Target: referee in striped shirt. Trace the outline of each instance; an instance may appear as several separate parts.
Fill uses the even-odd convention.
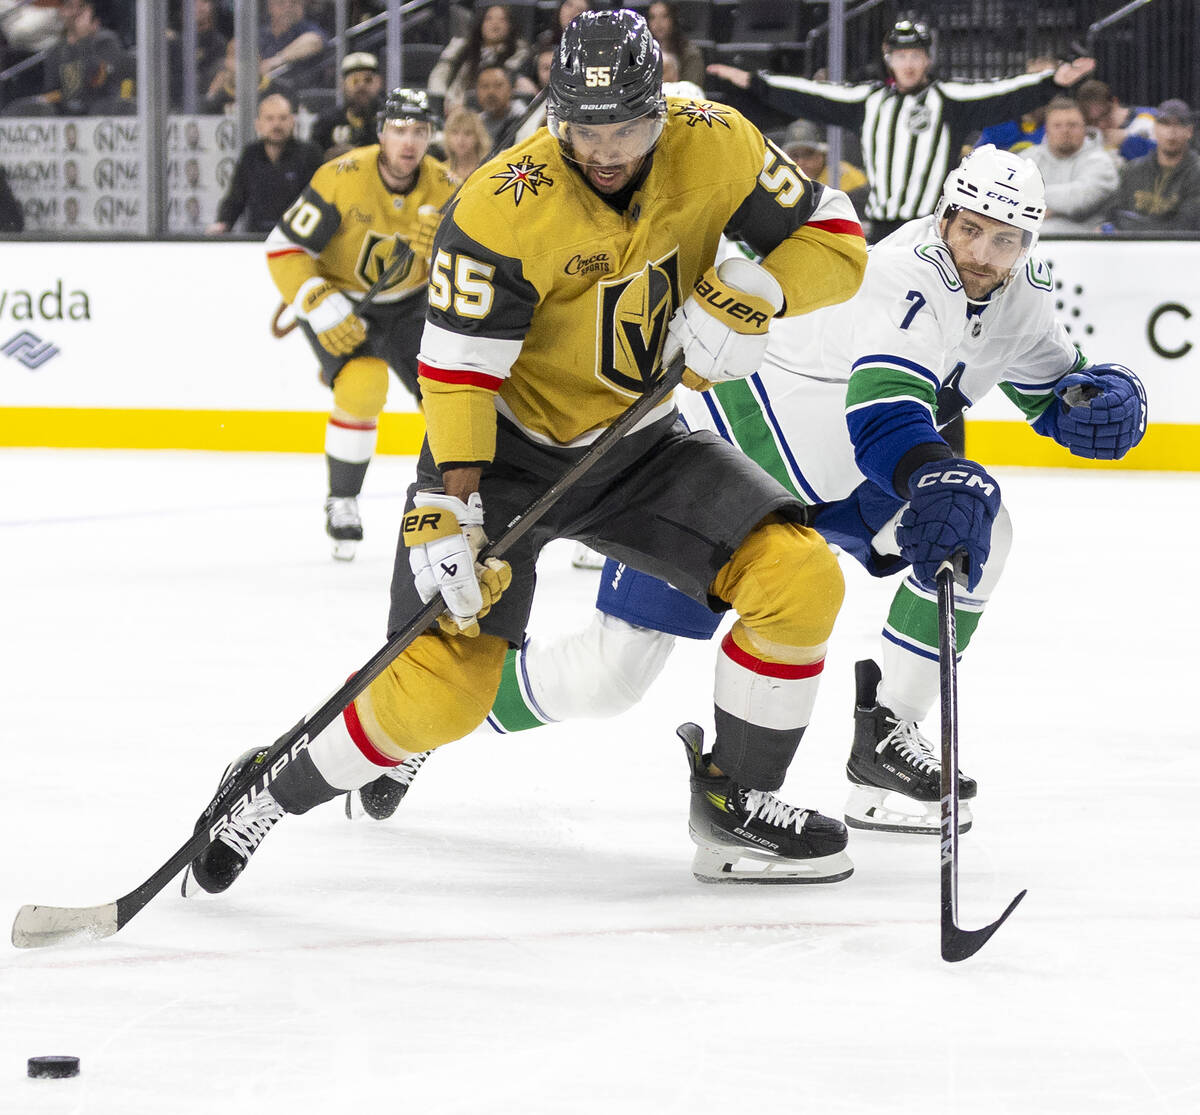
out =
[[[949,169],[957,165],[968,136],[984,127],[1017,118],[1049,101],[1058,91],[1084,79],[1095,68],[1094,58],[1080,58],[1042,73],[988,81],[943,81],[932,78],[932,37],[925,23],[905,19],[896,23],[883,39],[883,55],[890,80],[853,84],[841,84],[747,71],[720,64],[709,65],[708,72],[750,92],[756,99],[790,116],[852,129],[860,134],[869,191],[864,213],[871,223],[870,240],[875,243],[907,221],[933,212]]]

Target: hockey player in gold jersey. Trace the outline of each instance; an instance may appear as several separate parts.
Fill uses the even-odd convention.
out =
[[[424,91],[397,89],[389,95],[378,117],[379,144],[355,149],[321,167],[267,239],[268,264],[274,281],[297,317],[320,362],[322,380],[333,388],[334,403],[324,440],[329,474],[326,524],[336,558],[351,559],[363,533],[356,501],[375,447],[378,417],[387,398],[389,365],[406,388],[419,399],[416,359],[425,311],[429,253],[441,208],[455,190],[444,165],[426,154],[434,123]],[[361,315],[354,304],[406,245],[412,248],[411,259]]]
[[[547,128],[480,168],[466,183],[436,234],[419,371],[427,430],[396,556],[389,630],[396,633],[440,593],[447,610],[289,764],[191,866],[187,885],[215,892],[229,887],[274,823],[373,780],[413,755],[462,737],[482,722],[498,689],[507,648],[523,640],[539,551],[551,538],[569,537],[670,582],[702,604],[739,614],[717,672],[714,748],[690,750],[693,837],[708,854],[712,878],[825,883],[850,874],[845,826],[815,810],[792,807],[776,797],[809,718],[843,587],[837,562],[819,535],[804,525],[805,509],[783,486],[715,434],[687,431],[670,399],[624,437],[499,561],[477,562],[486,526],[497,534],[565,471],[609,424],[649,388],[665,359],[682,352],[695,386],[748,376],[760,366],[771,316],[797,314],[847,299],[861,283],[866,256],[861,230],[846,195],[807,180],[793,162],[733,109],[712,103],[662,98],[662,56],[642,17],[631,11],[587,11],[568,25],[551,67]],[[646,797],[635,776],[636,748],[618,747],[596,761]],[[751,245],[764,261],[713,263],[722,231]],[[229,788],[264,748],[233,761],[222,784]]]

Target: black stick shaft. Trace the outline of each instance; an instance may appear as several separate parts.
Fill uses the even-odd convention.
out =
[[[430,627],[446,607],[440,595],[424,607],[403,630],[395,635],[307,720],[274,744],[260,763],[252,764],[226,800],[235,803],[248,794],[252,797],[263,790],[304,747],[339,716],[348,704],[364,691],[415,638]],[[481,552],[480,559],[500,557],[521,539],[581,477],[593,468],[618,442],[668,397],[680,381],[684,370],[684,356],[679,352],[649,390],[618,417],[564,474],[504,529],[501,535]],[[210,826],[190,838],[176,853],[145,882],[117,901],[117,929],[125,925],[210,843],[214,833],[228,818],[228,813],[211,818]]]
[[[941,730],[940,813],[941,826],[941,920],[943,952],[949,932],[956,924],[958,899],[957,890],[959,825],[958,774],[958,722],[956,657],[957,649],[953,570],[950,562],[945,562],[937,573]]]
[[[973,955],[984,945],[1011,914],[1026,893],[1023,889],[1012,901],[997,920],[981,929],[965,930],[958,923],[958,858],[959,838],[957,656],[955,601],[955,557],[939,566],[936,578],[937,583],[942,734],[941,739],[941,858],[940,895],[941,903],[940,942],[942,959],[951,962],[961,961]]]

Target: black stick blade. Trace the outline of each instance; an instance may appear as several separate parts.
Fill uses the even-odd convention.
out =
[[[980,950],[1012,913],[1028,891],[1022,890],[1011,902],[999,918],[988,926],[975,930],[965,930],[954,924],[953,909],[943,905],[942,912],[941,955],[943,960],[950,962],[957,962],[968,958]]]

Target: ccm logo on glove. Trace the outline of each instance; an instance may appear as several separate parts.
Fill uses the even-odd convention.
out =
[[[937,485],[964,485],[969,488],[974,487],[980,488],[988,497],[998,490],[996,484],[988,477],[986,478],[975,472],[970,472],[959,469],[948,469],[942,472],[924,471],[914,487],[917,489],[926,488]]]

